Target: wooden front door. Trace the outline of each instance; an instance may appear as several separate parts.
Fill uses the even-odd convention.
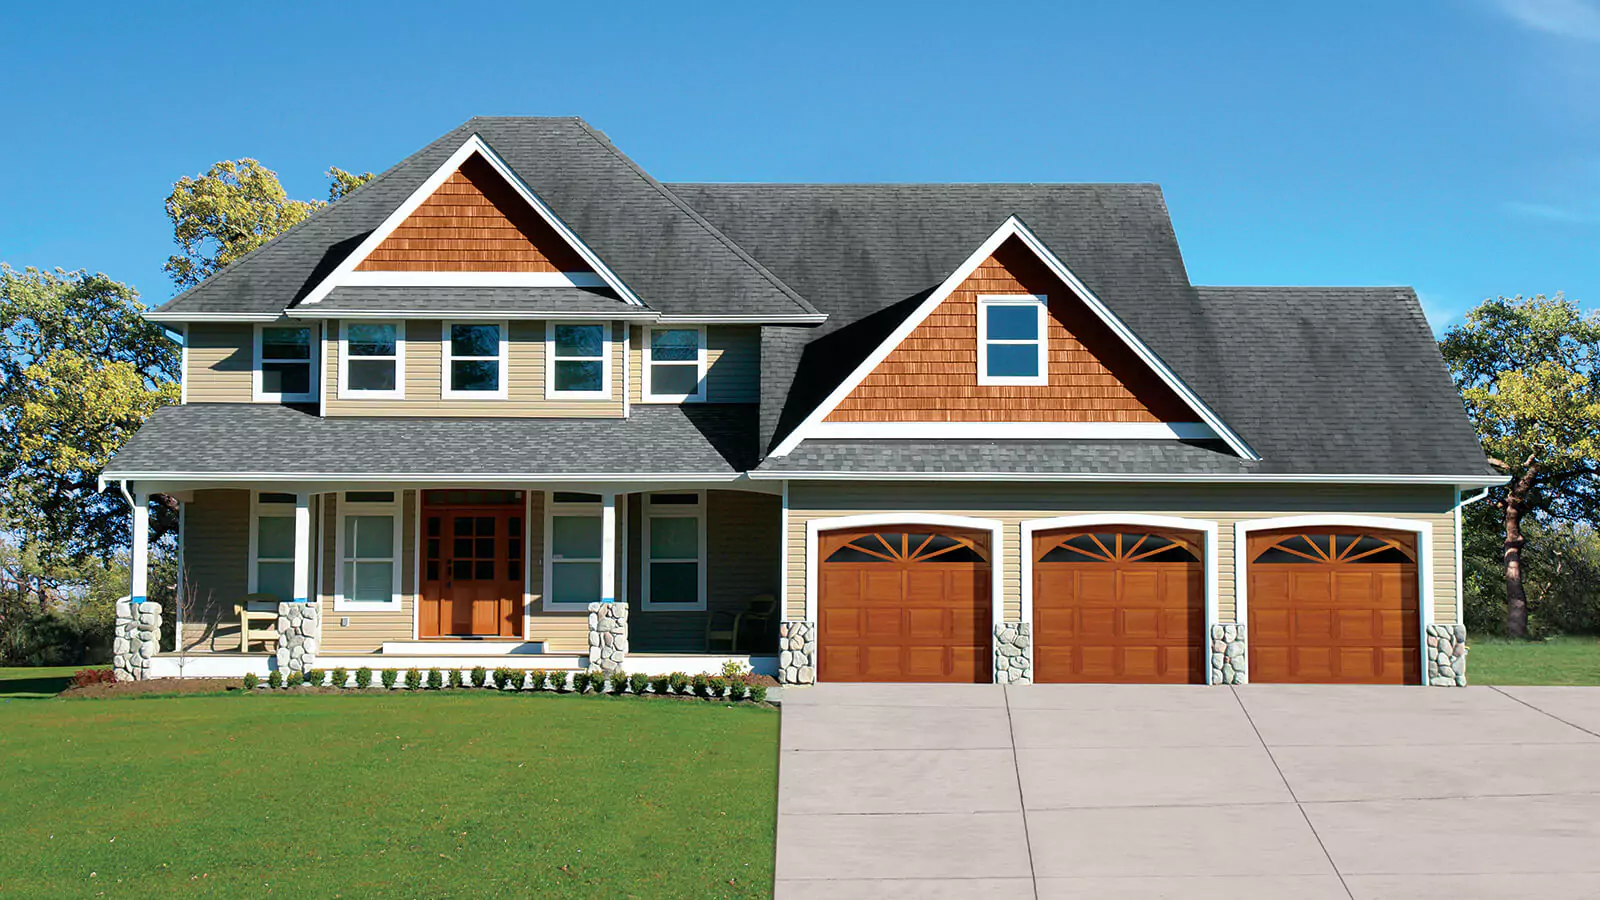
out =
[[[1248,546],[1248,637],[1249,675],[1251,682],[1418,684],[1421,680],[1419,590],[1415,535],[1340,527],[1262,532],[1251,535]]]
[[[1034,536],[1033,581],[1034,675],[1035,682],[1198,683],[1204,682],[1205,617],[1203,547],[1201,535],[1189,532],[1161,532],[1131,527],[1100,526],[1091,531],[1059,530]]]
[[[468,636],[513,638],[522,636],[525,551],[525,523],[521,492],[470,491],[425,492],[423,512],[423,577],[419,633],[421,637]],[[466,501],[452,504],[451,499]]]
[[[908,525],[825,533],[819,540],[819,681],[866,682],[991,682],[991,588],[986,533]]]

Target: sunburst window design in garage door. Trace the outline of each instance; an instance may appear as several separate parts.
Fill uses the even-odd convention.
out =
[[[1284,534],[1258,554],[1254,561],[1260,563],[1337,563],[1402,564],[1415,562],[1415,556],[1409,547],[1400,540],[1380,535],[1352,533],[1333,533],[1329,534]]]
[[[876,532],[854,537],[827,556],[827,562],[883,562],[906,563],[936,562],[949,563],[980,563],[986,561],[973,541],[952,535],[904,532]]]
[[[1045,550],[1037,557],[1040,562],[1092,562],[1121,563],[1144,562],[1199,562],[1199,551],[1192,541],[1184,537],[1150,532],[1127,533],[1123,532],[1064,533],[1048,537],[1055,545]]]

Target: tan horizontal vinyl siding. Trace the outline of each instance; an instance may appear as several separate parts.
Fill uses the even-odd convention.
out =
[[[1021,617],[1021,522],[1030,519],[1113,513],[1178,516],[1218,522],[1218,617],[1231,621],[1235,612],[1234,525],[1241,520],[1317,514],[1370,515],[1431,522],[1434,622],[1451,624],[1456,621],[1454,490],[1445,486],[1141,485],[1076,485],[961,483],[939,484],[885,484],[838,482],[791,482],[786,607],[788,618],[804,618],[806,587],[806,523],[813,518],[900,512],[917,512],[999,519],[1003,523],[1002,582],[1004,616],[1010,621]]]
[[[572,400],[546,397],[545,321],[512,319],[508,326],[507,400],[446,399],[442,395],[442,320],[410,320],[405,323],[404,399],[339,399],[338,321],[330,321],[326,349],[326,415],[514,417],[622,417],[624,381],[622,342],[623,326],[614,323],[610,347],[612,385],[611,400]]]
[[[532,490],[530,515],[525,527],[530,570],[526,584],[525,607],[528,617],[528,640],[546,642],[546,652],[568,654],[588,654],[587,611],[546,611],[543,607],[545,576],[544,565],[546,492]]]
[[[213,649],[212,632],[219,623],[234,623],[233,638],[214,646],[219,650],[238,651],[234,604],[248,593],[250,492],[246,490],[199,490],[184,504],[183,555],[187,593],[192,593],[194,599],[183,612],[185,647],[198,650]]]
[[[402,491],[402,541],[399,557],[401,568],[401,601],[399,610],[338,611],[335,607],[336,578],[340,562],[336,554],[336,535],[338,531],[338,498],[334,494],[324,495],[323,560],[323,616],[321,653],[329,655],[372,653],[380,652],[383,642],[412,640],[416,599],[417,491]],[[346,616],[350,622],[349,627],[339,624]]]
[[[706,326],[707,362],[706,381],[707,403],[759,403],[760,356],[760,331],[756,326]],[[643,362],[647,329],[634,326],[629,354],[629,394],[631,402],[642,403],[644,379]]]
[[[250,324],[190,323],[187,327],[187,360],[184,374],[188,403],[243,403],[252,401],[254,330]]]

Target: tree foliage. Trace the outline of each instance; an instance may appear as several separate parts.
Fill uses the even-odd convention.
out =
[[[1498,298],[1486,301],[1468,314],[1465,324],[1450,328],[1440,346],[1491,461],[1511,475],[1510,484],[1491,492],[1491,503],[1499,513],[1506,598],[1506,631],[1513,636],[1528,635],[1524,521],[1529,518],[1592,522],[1600,511],[1600,341],[1600,315],[1584,313],[1559,294],[1552,298]]]
[[[174,227],[174,237],[183,252],[170,256],[164,268],[181,290],[193,286],[303,220],[327,203],[289,199],[275,172],[252,158],[219,161],[200,177],[182,176],[166,200],[166,212]],[[329,201],[338,200],[374,177],[372,173],[355,174],[333,167],[325,174],[330,178]]]

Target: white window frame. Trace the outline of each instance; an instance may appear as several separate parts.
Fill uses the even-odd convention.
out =
[[[449,400],[504,400],[508,398],[509,362],[509,324],[507,320],[477,319],[458,319],[442,321],[441,342],[441,367],[440,378],[441,398]],[[494,391],[458,391],[453,388],[453,361],[451,336],[453,327],[459,325],[492,325],[498,327],[500,337],[497,356],[498,368],[498,389]],[[460,357],[464,360],[487,360],[491,357]]]
[[[259,590],[258,563],[262,562],[295,564],[293,548],[289,557],[273,557],[263,560],[259,555],[259,523],[262,517],[288,518],[294,519],[297,507],[297,503],[262,503],[260,498],[263,493],[283,494],[294,497],[293,492],[279,491],[252,491],[250,495],[248,550],[247,594],[256,594]],[[289,602],[295,599],[291,597],[279,602]]]
[[[641,402],[652,403],[689,403],[706,402],[708,360],[707,335],[705,326],[686,325],[650,327],[645,328],[643,352],[643,380]],[[658,362],[653,359],[653,334],[659,331],[692,331],[697,334],[698,346],[697,358],[693,361],[664,361]],[[686,394],[673,394],[654,391],[653,370],[656,365],[665,366],[696,367],[697,377],[695,392]]]
[[[338,398],[343,399],[404,399],[405,377],[405,320],[380,320],[376,321],[362,320],[353,323],[349,320],[341,320],[339,324],[338,351]],[[355,357],[357,361],[370,360],[393,360],[395,367],[395,388],[391,390],[369,390],[350,388],[348,382],[350,356],[348,352],[348,328],[350,324],[373,325],[392,325],[395,329],[395,353],[391,356],[371,356]]]
[[[666,490],[646,494],[642,510],[641,565],[642,589],[641,602],[643,611],[670,611],[701,612],[707,609],[707,503],[705,491],[681,491]],[[656,559],[652,557],[650,535],[652,518],[696,518],[698,527],[698,559],[672,558]],[[698,599],[695,604],[652,602],[650,591],[651,572],[655,562],[678,563],[697,562]],[[667,504],[656,506],[653,500],[655,493],[674,494],[695,494],[699,501],[692,506],[685,504]]]
[[[979,295],[977,299],[977,334],[978,384],[986,386],[1043,386],[1049,383],[1048,358],[1048,296],[1041,294],[1007,294],[1003,295]],[[1034,307],[1036,311],[1038,341],[999,339],[988,339],[987,310],[995,306]],[[1017,346],[1037,344],[1037,374],[1033,376],[990,376],[987,372],[989,343]]]
[[[610,399],[612,395],[614,326],[610,321],[553,321],[546,321],[545,346],[545,396],[550,399]],[[597,359],[602,362],[602,389],[597,391],[559,391],[555,389],[555,376],[557,359],[555,338],[556,328],[561,325],[602,327],[603,331],[602,353],[600,357],[563,357],[568,361],[593,361]]]
[[[591,517],[603,523],[603,501],[597,497],[596,501],[556,503],[554,491],[546,491],[543,537],[543,584],[541,604],[544,611],[587,611],[589,602],[558,602],[553,599],[554,573],[558,561],[554,557],[553,538],[553,519],[558,516],[572,516]],[[559,562],[594,564],[601,569],[603,585],[604,555],[604,533],[599,557],[566,559]],[[594,493],[591,491],[578,491],[573,493]]]
[[[403,491],[393,490],[394,499],[389,502],[351,502],[347,501],[348,491],[338,494],[338,510],[335,535],[334,607],[336,612],[383,611],[401,610],[403,606],[402,585],[402,568],[405,549],[402,543],[403,533]],[[345,541],[346,519],[351,516],[368,516],[387,515],[393,518],[393,536],[392,581],[390,601],[358,601],[346,598],[346,550]]]
[[[301,324],[290,322],[258,323],[254,326],[253,343],[252,388],[253,401],[277,403],[309,403],[318,401],[320,390],[320,367],[318,363],[323,351],[318,329],[309,324]],[[263,337],[265,328],[302,329],[308,333],[309,358],[305,360],[264,360]],[[264,390],[264,374],[263,367],[266,362],[279,363],[303,363],[308,366],[308,391],[302,394],[269,393]]]

